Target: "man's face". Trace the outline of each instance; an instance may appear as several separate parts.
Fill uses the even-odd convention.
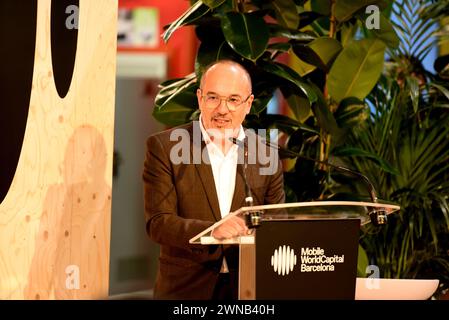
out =
[[[209,69],[204,76],[202,83],[202,88],[197,90],[197,97],[202,117],[203,125],[206,130],[217,129],[221,131],[230,130],[237,131],[240,127],[245,117],[249,112],[254,98],[251,92],[250,80],[247,76],[244,70],[237,66],[230,64],[217,64]],[[232,101],[239,101],[244,102],[235,109],[232,112],[227,106],[226,100]],[[218,106],[211,108],[211,104],[206,101],[213,99],[221,99]]]

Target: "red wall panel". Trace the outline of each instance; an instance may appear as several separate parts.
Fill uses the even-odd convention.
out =
[[[166,45],[161,38],[159,47],[151,50],[162,51],[166,51],[169,57],[168,78],[182,77],[190,73],[194,70],[194,64],[196,52],[198,46],[198,42],[194,33],[193,27],[182,27],[174,33]],[[164,26],[174,21],[185,11],[189,8],[190,4],[189,0],[167,0],[163,1],[159,0],[119,0],[119,7],[127,8],[140,7],[154,7],[159,9],[159,34],[162,34]],[[133,50],[139,50],[138,47]]]

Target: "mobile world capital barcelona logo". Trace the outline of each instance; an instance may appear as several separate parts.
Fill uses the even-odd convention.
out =
[[[271,258],[271,266],[273,267],[274,271],[278,273],[278,275],[283,275],[281,276],[287,275],[293,270],[297,262],[297,257],[295,254],[294,250],[289,247],[291,246],[282,245],[284,246],[279,246],[279,248],[275,250]]]
[[[306,247],[307,248],[301,248],[301,257],[300,272],[331,272],[335,271],[335,264],[343,264],[345,260],[344,255],[338,255],[334,254],[329,256],[325,255],[325,250],[319,247],[314,247],[310,248]],[[287,245],[283,245],[274,250],[274,252],[271,258],[271,265],[275,273],[282,276],[286,276],[293,271],[297,263],[297,257],[294,250]]]

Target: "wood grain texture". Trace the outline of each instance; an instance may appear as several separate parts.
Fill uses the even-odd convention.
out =
[[[239,250],[239,294],[239,300],[256,300],[256,277],[255,273],[256,267],[256,249],[255,244],[240,244]]]
[[[116,56],[117,0],[80,0],[78,47],[72,83],[67,96],[63,99],[59,98],[54,83],[51,59],[50,34],[50,0],[39,0],[38,12],[35,63],[30,108],[23,146],[17,170],[9,192],[0,207],[0,299],[87,299],[106,298],[108,294],[111,197]]]

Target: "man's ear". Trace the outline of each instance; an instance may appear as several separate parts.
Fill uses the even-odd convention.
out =
[[[249,96],[247,103],[248,101],[248,105],[246,110],[246,114],[249,114],[251,109],[252,104],[254,100],[254,96],[252,93],[250,97]]]
[[[202,94],[201,89],[198,88],[196,92],[197,100],[199,108],[201,109],[202,98]]]

